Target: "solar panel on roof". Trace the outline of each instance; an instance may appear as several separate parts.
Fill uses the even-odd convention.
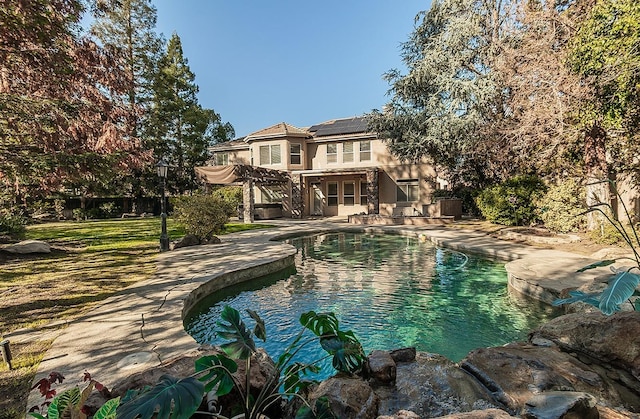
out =
[[[315,125],[309,128],[309,131],[314,132],[316,136],[325,136],[343,134],[349,134],[363,132],[368,132],[368,123],[366,117],[357,117],[355,118],[339,120],[329,123]]]

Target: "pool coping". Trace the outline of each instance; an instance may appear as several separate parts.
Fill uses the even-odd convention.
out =
[[[574,270],[589,263],[589,259],[572,253],[538,249],[534,247],[493,238],[482,232],[436,226],[365,226],[325,220],[270,220],[264,224],[276,224],[274,228],[253,230],[221,236],[222,244],[189,247],[159,254],[157,273],[150,279],[133,285],[102,302],[81,318],[68,322],[66,327],[55,332],[55,341],[40,364],[36,376],[37,380],[55,370],[67,377],[64,388],[79,384],[85,370],[109,388],[133,373],[168,363],[182,356],[200,353],[199,345],[184,330],[183,317],[194,304],[209,293],[229,285],[277,271],[291,265],[296,251],[292,246],[278,240],[288,237],[336,231],[361,231],[373,233],[392,233],[423,237],[437,245],[478,254],[508,262],[509,287],[546,302],[566,288],[578,286],[593,279],[596,274],[576,275]],[[42,399],[32,392],[28,406],[36,404]],[[11,340],[23,338],[24,330],[8,335]]]

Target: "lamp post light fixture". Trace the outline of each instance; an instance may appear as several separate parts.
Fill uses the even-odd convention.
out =
[[[169,238],[167,232],[166,217],[167,219],[165,197],[166,179],[168,171],[168,163],[162,158],[156,165],[158,177],[161,179],[161,227],[162,227],[160,239],[160,252],[169,251]]]

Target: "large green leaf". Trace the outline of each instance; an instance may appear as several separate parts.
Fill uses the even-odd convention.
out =
[[[47,410],[47,419],[58,419],[62,417],[65,410],[74,408],[80,400],[81,392],[78,387],[74,387],[65,391],[58,396],[53,399]]]
[[[332,364],[335,369],[342,372],[353,373],[361,369],[365,356],[361,344],[351,331],[345,332],[338,331],[337,335],[328,337],[321,338],[320,343],[323,349],[329,354],[333,355]]]
[[[587,270],[594,269],[600,267],[608,266],[616,262],[616,260],[603,260],[588,265],[577,270],[576,272],[583,272]]]
[[[313,332],[317,336],[336,335],[339,330],[339,323],[334,313],[317,313],[313,311],[311,311],[302,314],[300,318],[300,323],[306,328]]]
[[[585,293],[581,291],[574,290],[569,292],[570,298],[562,299],[557,299],[552,302],[552,306],[558,306],[571,303],[579,302],[583,302],[599,308],[600,302],[600,297],[603,293]]]
[[[634,293],[636,288],[640,282],[640,276],[629,272],[618,272],[613,279],[609,282],[609,286],[605,289],[600,298],[599,309],[606,315],[610,315],[620,310],[620,305],[629,299]]]
[[[260,339],[264,342],[266,342],[266,329],[264,321],[261,318],[254,310],[246,309],[252,319],[256,322],[256,324],[253,332],[256,337]]]
[[[93,417],[93,419],[116,419],[116,411],[120,401],[120,397],[109,400],[97,411]]]
[[[237,371],[237,365],[235,361],[222,354],[202,357],[196,360],[195,365],[196,372],[208,371],[207,374],[198,379],[205,383],[205,391],[211,391],[217,384],[218,386],[216,393],[219,396],[226,395],[233,389],[234,383],[233,378],[230,376]]]
[[[220,346],[231,358],[238,359],[247,359],[256,351],[256,347],[250,332],[242,320],[238,311],[229,306],[225,306],[221,314],[222,321],[216,322],[220,329],[216,331],[217,335],[223,338],[231,341]]]
[[[149,419],[155,416],[158,419],[188,419],[198,408],[201,404],[204,392],[204,384],[193,378],[189,377],[182,379],[178,379],[164,374],[161,378],[159,383],[147,392],[141,394],[137,397],[117,407],[117,419]]]

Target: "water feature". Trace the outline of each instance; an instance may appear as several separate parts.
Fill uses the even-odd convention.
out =
[[[375,349],[391,349],[415,345],[419,351],[439,353],[457,362],[474,348],[500,345],[525,338],[529,331],[558,314],[550,308],[508,292],[504,264],[435,246],[416,237],[339,232],[291,239],[290,243],[298,249],[295,268],[281,273],[219,292],[199,304],[185,320],[187,331],[200,343],[219,343],[212,334],[221,310],[226,303],[244,313],[247,308],[254,310],[266,321],[268,343],[256,342],[276,357],[301,328],[298,321],[300,314],[310,310],[335,312],[340,320],[342,329],[352,329],[362,343],[366,354]],[[321,353],[320,347],[313,347],[303,356],[314,357]]]

